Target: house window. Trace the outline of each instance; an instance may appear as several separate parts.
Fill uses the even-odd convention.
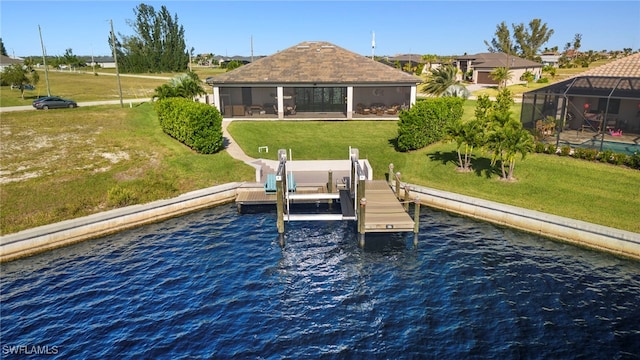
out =
[[[618,114],[619,112],[620,103],[620,99],[609,99],[609,105],[607,110],[607,98],[600,98],[598,102],[598,112],[605,112],[608,114]]]

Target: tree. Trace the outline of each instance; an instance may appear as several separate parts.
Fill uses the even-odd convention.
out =
[[[431,71],[433,63],[438,59],[437,55],[431,54],[426,54],[421,57],[424,62],[428,64],[428,66],[427,70]]]
[[[231,61],[223,63],[226,65],[224,66],[227,70],[225,71],[230,71],[240,67],[243,65],[242,62],[241,62],[237,60],[233,60]]]
[[[511,40],[511,35],[509,29],[504,21],[497,25],[496,29],[495,36],[490,43],[485,40],[484,42],[487,46],[489,52],[502,52],[508,55],[510,54],[514,54],[517,52],[517,48],[513,44]]]
[[[457,71],[458,71],[456,67],[448,64],[435,69],[430,69],[431,75],[423,88],[423,91],[429,94],[437,96],[441,95],[452,85],[458,84],[460,82],[456,79]]]
[[[192,99],[197,96],[206,94],[201,82],[197,74],[193,72],[188,72],[188,73],[177,76],[171,79],[168,84],[164,84],[156,88],[153,98],[159,100],[174,97],[180,97],[190,99]]]
[[[500,160],[501,174],[501,179],[509,181],[515,181],[513,175],[515,167],[516,155],[520,153],[523,160],[528,153],[532,152],[534,148],[534,138],[527,130],[522,128],[522,124],[516,119],[512,117],[510,112],[496,112],[492,115],[491,124],[491,131],[488,137],[487,146],[492,153],[492,166]]]
[[[581,45],[582,34],[578,33],[576,33],[574,37],[573,46],[574,51],[575,49],[576,57],[579,52]]]
[[[505,67],[496,67],[490,74],[491,78],[499,83],[499,87],[502,88],[506,88],[507,83],[512,77],[513,76],[512,72]]]
[[[541,19],[534,19],[529,22],[527,29],[524,24],[512,24],[513,32],[513,41],[509,29],[504,21],[497,25],[495,35],[491,42],[485,41],[484,42],[490,52],[502,52],[508,55],[516,55],[531,60],[535,60],[539,51],[543,44],[547,42],[554,33],[553,29],[548,29],[546,24],[542,23]]]
[[[511,108],[515,103],[512,92],[507,88],[502,88],[496,96],[496,100],[493,104],[492,111],[499,113],[505,113],[509,112]]]
[[[8,56],[7,53],[6,49],[2,40],[2,38],[0,38],[0,54],[4,56]]]
[[[446,128],[446,139],[456,143],[456,149],[458,157],[458,165],[457,171],[466,172],[471,172],[471,160],[474,147],[483,145],[482,137],[483,131],[482,122],[476,119],[463,123],[461,119],[456,119]],[[464,146],[464,152],[462,150]]]
[[[9,84],[16,86],[20,89],[22,99],[24,99],[24,91],[27,85],[36,85],[39,80],[39,76],[37,72],[32,70],[28,67],[21,64],[12,64],[4,69],[2,73],[2,77],[3,81]]]
[[[523,73],[520,79],[521,80],[526,82],[526,86],[528,87],[529,83],[535,79],[535,77],[533,73],[529,71],[527,71]]]
[[[524,24],[513,25],[514,34],[513,34],[520,51],[519,55],[524,58],[534,61],[542,45],[546,43],[554,33],[554,29],[548,29],[546,24],[543,24],[541,20],[536,18],[529,22],[529,29],[525,28]]]
[[[73,49],[70,48],[66,49],[65,54],[60,58],[59,59],[59,65],[67,65],[70,69],[75,68],[81,66],[83,62],[75,55],[74,55],[72,50]]]
[[[119,70],[126,73],[137,72],[182,72],[187,70],[189,62],[189,53],[186,49],[186,44],[184,38],[184,28],[178,24],[177,14],[173,18],[164,5],[157,13],[152,6],[141,4],[134,11],[136,18],[135,22],[131,21],[131,25],[136,33],[132,36],[119,35],[123,40],[115,40],[115,46],[118,62]],[[110,35],[109,44],[112,50],[114,46]]]

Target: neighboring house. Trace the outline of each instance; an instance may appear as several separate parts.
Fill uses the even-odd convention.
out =
[[[615,139],[619,141],[637,141],[640,134],[640,52],[586,71],[566,80],[523,94],[521,121],[525,127],[534,128],[539,120],[544,120],[550,117],[555,120],[558,142],[584,142],[585,138],[581,134],[590,138],[596,135],[601,135],[601,142],[606,137],[611,141],[610,135],[615,132]]]
[[[554,52],[551,52],[547,53],[542,53],[540,56],[542,65],[545,66],[559,67],[559,60],[561,56],[561,55]]]
[[[14,64],[21,64],[24,62],[21,60],[8,57],[9,56],[0,55],[0,71],[3,71],[5,68]]]
[[[111,56],[95,56],[97,57],[93,57],[93,61],[92,62],[90,58],[87,62],[87,66],[92,67],[95,65],[105,69],[112,68],[112,69],[116,68],[116,65],[113,57]]]
[[[286,115],[294,116],[313,115],[352,119],[354,114],[369,115],[396,115],[399,109],[407,108],[415,102],[418,84],[423,80],[417,76],[408,74],[366,57],[349,51],[327,42],[317,41],[310,41],[301,43],[228,72],[207,78],[205,82],[213,88],[213,103],[225,117],[234,116],[245,116],[249,114],[276,115],[281,120]]]
[[[498,81],[491,79],[491,73],[497,68],[504,67],[508,68],[512,75],[510,80],[507,81],[507,86],[525,82],[520,80],[521,76],[527,71],[533,73],[535,79],[541,78],[543,65],[539,63],[512,55],[508,55],[504,53],[481,53],[473,55],[464,55],[455,58],[457,68],[464,74],[472,73],[468,80],[475,84],[488,85],[497,85]]]

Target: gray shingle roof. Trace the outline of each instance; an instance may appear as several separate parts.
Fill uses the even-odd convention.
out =
[[[0,66],[8,66],[14,64],[22,64],[23,62],[22,60],[10,58],[10,57],[2,55],[0,55]]]
[[[321,84],[362,84],[371,83],[416,84],[422,81],[420,77],[406,73],[358,54],[349,51],[327,42],[317,41],[307,41],[291,47],[233,70],[224,74],[213,76],[207,79],[207,83],[211,85],[238,84]]]
[[[506,67],[507,61],[507,54],[500,52],[498,53],[482,53],[457,57],[456,60],[472,60],[473,67],[478,68],[489,68]],[[543,67],[543,65],[539,63],[512,55],[508,57],[510,62],[509,67],[512,68],[520,68]]]

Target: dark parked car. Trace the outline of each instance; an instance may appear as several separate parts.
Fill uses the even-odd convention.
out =
[[[78,106],[75,101],[54,96],[50,96],[48,97],[44,97],[34,100],[32,104],[36,109],[44,109],[44,110],[56,108],[74,108]]]

